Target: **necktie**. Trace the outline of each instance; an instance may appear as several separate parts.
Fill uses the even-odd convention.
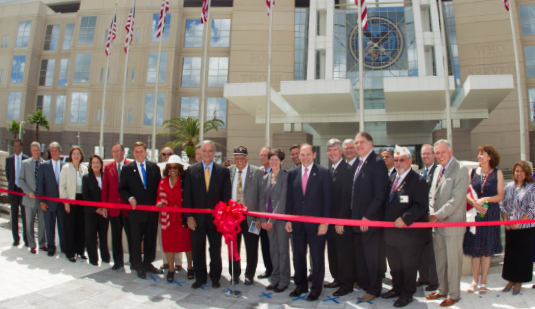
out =
[[[267,173],[267,169],[264,169],[264,175],[268,174]]]
[[[308,180],[308,168],[305,168],[305,173],[303,174],[302,181],[302,186],[303,196],[304,196],[306,192],[306,188]]]
[[[332,174],[334,174],[335,170],[335,168],[336,167],[332,166],[331,171]]]
[[[440,180],[442,177],[445,171],[445,168],[442,168],[440,173],[439,176],[438,181],[437,179],[436,187],[438,187],[438,185],[440,181]]]
[[[209,167],[207,164],[205,171],[205,178],[206,190],[208,193],[209,189],[210,177],[210,172]]]
[[[243,193],[242,182],[242,171],[238,171],[238,180],[237,191],[236,196],[237,202],[243,204],[243,200],[242,197]]]
[[[18,188],[19,186],[18,177],[20,169],[20,158],[19,156],[15,156],[15,183]]]
[[[391,193],[390,195],[389,202],[391,202],[396,191],[398,187],[399,183],[399,176],[397,176],[395,181],[392,187]]]
[[[146,188],[146,171],[144,167],[144,164],[142,163],[140,164],[141,170],[141,171],[143,179],[143,183],[145,190]]]
[[[359,164],[356,171],[353,179],[353,183],[351,193],[351,203],[350,205],[352,210],[354,195],[355,182],[357,177],[359,173],[363,163],[362,160],[359,160]]]
[[[121,169],[122,171],[121,166],[121,165],[119,162],[117,165],[117,172],[119,180],[120,182]]]
[[[429,169],[427,168],[426,167],[423,177],[426,181],[428,177],[428,173]]]
[[[36,191],[37,189],[37,183],[38,171],[39,163],[41,163],[37,160],[35,160],[35,181]]]
[[[55,170],[55,174],[56,180],[58,185],[59,183],[59,172],[60,174],[59,168],[59,164],[58,162],[54,162]]]

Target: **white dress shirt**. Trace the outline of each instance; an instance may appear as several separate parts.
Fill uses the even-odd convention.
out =
[[[351,166],[353,166],[353,165],[355,162],[357,158],[356,156],[355,158],[350,161],[346,162]]]
[[[234,177],[233,176],[232,190],[232,194],[231,196],[234,201],[238,200],[236,195],[237,193],[238,180],[239,174],[239,170],[236,166],[236,171]],[[244,192],[245,183],[246,179],[246,176],[248,168],[248,164],[247,163],[244,169],[243,169],[241,174],[242,184],[242,192]]]

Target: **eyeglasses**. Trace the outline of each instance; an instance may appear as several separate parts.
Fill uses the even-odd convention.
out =
[[[173,155],[173,153],[162,153],[162,156],[169,156]]]
[[[395,162],[405,163],[406,161],[406,159],[394,159],[394,163]]]
[[[172,170],[178,170],[179,169],[178,166],[170,166],[169,169]]]

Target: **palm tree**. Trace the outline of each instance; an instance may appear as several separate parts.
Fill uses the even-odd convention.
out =
[[[20,127],[20,122],[13,120],[13,121],[8,128],[8,131],[13,134],[13,138],[16,139],[18,138]],[[22,132],[20,133],[24,134],[25,132],[24,128],[22,128]]]
[[[43,115],[42,110],[38,109],[34,114],[31,114],[27,116],[27,122],[31,125],[36,124],[36,141],[39,142],[39,127],[42,126],[46,127],[47,130],[50,130],[50,125],[47,119],[47,115]]]
[[[163,146],[175,149],[181,146],[189,157],[189,162],[190,164],[194,163],[195,155],[195,145],[199,143],[200,124],[198,119],[191,117],[186,118],[172,118],[163,122],[164,129],[168,129],[172,132],[158,134],[158,136],[169,136],[176,138]],[[204,133],[213,130],[219,131],[217,130],[224,125],[223,121],[219,119],[215,119],[204,122]]]

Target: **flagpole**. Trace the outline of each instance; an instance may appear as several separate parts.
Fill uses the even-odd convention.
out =
[[[103,150],[104,130],[105,105],[106,103],[106,94],[108,79],[108,74],[110,57],[113,43],[113,38],[114,37],[110,38],[110,45],[107,57],[107,62],[105,74],[103,95],[101,111],[100,118],[100,127],[99,150],[99,155],[104,158],[105,155]],[[112,29],[116,20],[117,6],[118,2],[116,0],[115,5],[114,20],[112,23],[111,27]],[[111,30],[107,34],[112,36],[114,35],[110,32]]]
[[[122,145],[124,142],[124,134],[125,112],[125,102],[126,88],[126,84],[128,76],[128,67],[129,55],[130,47],[132,42],[130,42],[127,50],[125,63],[124,78],[123,89],[122,98],[121,119],[120,135],[119,139],[119,143]],[[132,12],[134,11],[135,5],[136,0],[133,1]],[[133,14],[132,19],[134,19],[134,13],[131,14]]]
[[[357,0],[358,10],[358,27],[359,33],[358,37],[359,63],[359,131],[361,132],[365,131],[364,116],[364,74],[363,69],[364,71],[363,45],[363,36],[362,9],[362,5],[361,0]]]
[[[153,117],[152,140],[152,160],[157,162],[156,149],[156,128],[157,116],[158,90],[159,78],[160,64],[160,60],[162,45],[162,41],[164,33],[165,27],[165,22],[163,22],[163,28],[159,38],[159,46],[157,60],[155,90],[154,104],[153,113]],[[166,14],[165,10],[163,14]],[[164,18],[165,21],[165,17]]]
[[[447,130],[447,139],[452,146],[452,130],[451,107],[451,99],[449,91],[449,71],[448,62],[447,43],[446,38],[444,18],[443,11],[442,0],[439,0],[438,2],[440,18],[440,22],[442,26],[441,29],[442,42],[443,52],[444,78],[445,92],[446,114]]]
[[[206,97],[205,93],[206,87],[207,58],[207,53],[209,38],[209,32],[211,25],[210,14],[211,4],[211,0],[208,0],[208,7],[206,19],[206,23],[208,27],[203,27],[203,55],[201,67],[202,67],[201,90],[201,95],[199,122],[200,127],[199,130],[199,140],[201,143],[204,139],[204,133],[205,111],[205,103]]]
[[[266,117],[265,132],[265,136],[264,145],[269,147],[271,146],[270,141],[270,119],[271,113],[270,109],[271,97],[271,73],[272,51],[272,27],[274,10],[273,5],[273,0],[270,0],[269,15],[269,23],[268,46],[268,65],[267,69],[266,90]]]
[[[516,71],[516,75],[518,102],[519,114],[520,136],[520,150],[521,160],[526,161],[527,159],[525,139],[524,109],[523,102],[522,82],[521,78],[518,51],[516,31],[514,23],[512,11],[513,11],[513,5],[514,1],[509,1],[509,15],[512,33],[513,45],[515,60]]]

